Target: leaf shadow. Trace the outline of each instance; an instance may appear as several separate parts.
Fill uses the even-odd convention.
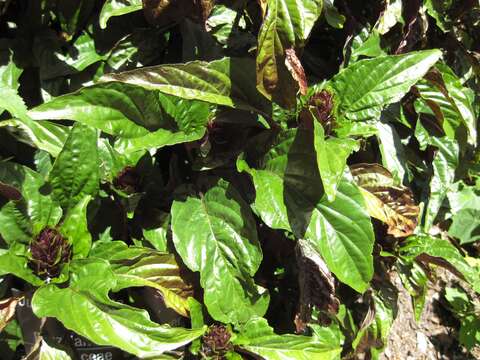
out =
[[[307,130],[299,129],[296,133],[287,156],[287,164],[285,169],[283,195],[284,203],[286,207],[288,220],[291,228],[296,237],[300,238],[304,237],[311,220],[313,210],[322,197],[324,192],[316,160],[316,153],[314,147],[313,136],[313,132]]]

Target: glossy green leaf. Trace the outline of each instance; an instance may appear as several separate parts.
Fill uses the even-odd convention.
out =
[[[339,120],[356,121],[364,121],[379,118],[382,108],[386,105],[400,100],[418,80],[422,78],[429,69],[441,56],[440,50],[426,50],[399,55],[381,56],[373,59],[361,60],[344,69],[333,78],[330,83],[337,97],[338,106],[337,113]]]
[[[132,12],[137,11],[142,9],[142,0],[107,0],[103,5],[99,17],[99,22],[102,29],[106,29],[108,20],[112,17],[127,14]]]
[[[59,154],[68,135],[69,128],[59,124],[54,124],[48,121],[34,121],[27,117],[22,120],[16,119],[0,121],[0,127],[9,127],[18,128],[24,132],[26,136],[24,141],[41,150],[47,151],[50,154],[55,157]]]
[[[465,259],[455,247],[448,241],[428,236],[410,236],[400,250],[403,256],[409,259],[414,259],[420,255],[424,254],[433,259],[433,260],[426,259],[426,260],[447,268],[455,273],[455,271],[466,279],[472,286],[476,292],[480,292],[480,277],[478,272],[475,268],[470,266]],[[441,262],[435,261],[435,257],[436,258],[442,259],[452,266],[449,267]]]
[[[372,255],[374,236],[370,218],[364,206],[362,195],[356,185],[350,180],[342,180],[337,189],[337,194],[334,202],[329,202],[323,192],[313,145],[313,137],[310,132],[301,130],[290,130],[280,135],[276,145],[265,155],[262,168],[258,169],[250,168],[244,160],[237,163],[239,170],[245,170],[252,176],[256,192],[255,205],[256,212],[270,228],[290,230],[298,237],[307,239],[321,254],[330,270],[343,282],[360,292],[365,291],[373,273]]]
[[[368,27],[362,27],[358,34],[353,37],[346,45],[343,51],[345,59],[344,62],[344,66],[356,62],[360,56],[368,57],[376,57],[386,55],[385,51],[381,48],[380,39],[380,34],[375,30],[370,31]]]
[[[321,338],[287,334],[285,335],[276,335],[265,319],[260,318],[256,318],[251,320],[240,328],[240,332],[233,341],[235,345],[267,360],[281,360],[286,359],[309,360],[329,360],[340,359],[340,355],[342,348],[336,344],[331,344],[324,342]]]
[[[205,192],[198,193],[191,189],[184,189],[185,193],[176,198],[172,206],[172,229],[174,246],[186,265],[193,271],[199,271],[201,285],[205,289],[204,302],[210,314],[214,319],[227,323],[245,322],[253,316],[263,316],[267,308],[269,298],[267,293],[256,285],[252,278],[259,266],[262,259],[262,251],[257,239],[256,227],[255,222],[248,206],[230,183],[220,180]]]
[[[21,73],[17,67],[8,65],[8,69],[0,68],[0,113],[6,110],[16,119],[0,121],[0,127],[8,126],[19,127],[23,129],[36,147],[49,152],[53,155],[57,155],[66,137],[65,132],[61,126],[55,126],[46,122],[40,123],[34,122],[27,114],[27,108],[23,100],[17,93],[18,83],[18,79]]]
[[[44,193],[41,189],[45,184],[42,176],[30,169],[14,163],[5,162],[0,164],[0,181],[17,189],[23,198],[7,203],[0,211],[0,221],[2,225],[0,228],[0,233],[6,242],[10,244],[16,242],[29,243],[33,236],[39,232],[46,226],[56,226],[62,214],[61,208],[55,204],[50,195]]]
[[[466,208],[480,210],[480,189],[473,186],[468,186],[461,181],[452,185],[447,195],[452,214],[454,214]]]
[[[99,188],[99,165],[97,145],[97,140],[98,136],[97,131],[83,124],[78,123],[73,126],[69,135],[61,152],[58,156],[49,175],[49,182],[52,187],[52,196],[65,211],[66,213],[87,195],[95,195]]]
[[[179,328],[172,328],[166,325],[161,325],[151,321],[146,311],[116,302],[109,298],[108,292],[116,286],[116,278],[108,263],[109,262],[98,260],[84,260],[71,264],[71,280],[69,286],[64,288],[59,288],[53,284],[42,287],[35,292],[32,301],[32,308],[37,317],[55,317],[66,327],[85,337],[96,344],[101,345],[111,345],[142,358],[150,358],[160,356],[163,352],[175,349],[190,342],[203,334],[204,328],[190,330]]]
[[[476,117],[474,109],[474,92],[469,88],[463,86],[461,81],[449,67],[441,63],[436,66],[435,72],[432,72],[427,78],[420,81],[416,86],[421,98],[424,102],[423,106],[416,105],[417,112],[425,112],[436,116],[444,131],[447,137],[453,140],[461,141],[465,139],[458,138],[463,126],[466,130],[468,143],[475,146],[477,142]]]
[[[452,223],[448,231],[449,235],[454,237],[460,240],[460,244],[471,243],[480,240],[480,210],[478,209],[465,208],[455,213],[452,219]]]
[[[116,74],[109,74],[104,77],[103,81],[116,81],[140,86],[150,90],[158,90],[166,94],[174,95],[185,99],[206,101],[210,103],[270,114],[271,106],[258,93],[255,87],[255,65],[251,59],[233,58],[224,58],[213,62],[195,61],[183,64],[168,64],[143,68]]]
[[[430,182],[430,195],[424,211],[424,228],[427,232],[433,224],[442,203],[444,201],[451,186],[455,180],[455,172],[459,164],[459,144],[454,140],[449,139],[445,137],[441,138],[432,137],[430,143],[438,148],[438,150],[432,163],[433,167],[433,175]]]
[[[8,58],[8,63],[0,65],[0,87],[7,87],[12,89],[17,90],[19,86],[19,79],[24,69],[18,68],[13,60],[12,62],[12,55],[8,49],[9,53]],[[0,112],[1,114],[1,109]]]
[[[175,259],[174,255],[160,252],[151,249],[138,247],[129,247],[124,243],[120,241],[114,241],[112,242],[97,243],[89,257],[96,257],[109,261],[111,268],[115,275],[117,283],[113,290],[118,291],[124,288],[146,286],[154,288],[161,292],[166,306],[171,308],[183,316],[188,316],[189,307],[188,304],[188,297],[192,295],[192,288],[181,278],[181,270]]]
[[[375,25],[375,29],[379,34],[383,35],[389,32],[395,25],[399,23],[404,24],[404,21],[402,16],[403,2],[402,0],[388,0],[386,3],[386,8],[382,12],[380,17]]]
[[[382,158],[382,163],[384,167],[390,171],[397,183],[402,183],[405,176],[407,174],[406,157],[404,146],[401,141],[400,137],[395,129],[390,123],[377,123],[377,137],[379,141],[379,146]]]
[[[121,137],[114,147],[122,153],[131,153],[142,150],[156,148],[168,145],[200,139],[204,133],[206,124],[212,116],[211,108],[208,104],[198,101],[190,101],[163,94],[158,91],[145,90],[141,87],[118,83],[104,83],[81,89],[74,93],[60,96],[29,111],[29,115],[35,119],[70,119],[91,126],[109,134]]]
[[[324,190],[329,201],[334,201],[337,187],[342,178],[348,157],[353,151],[357,151],[359,148],[358,142],[356,140],[348,138],[325,137],[323,126],[318,121],[314,121],[314,143],[318,166]]]
[[[210,106],[206,103],[198,101],[185,100],[170,96],[159,94],[164,113],[163,118],[158,118],[157,121],[162,121],[159,126],[164,127],[145,135],[133,138],[123,138],[118,140],[115,145],[115,149],[121,153],[126,154],[131,154],[146,149],[152,149],[170,145],[198,140],[203,137],[208,122],[214,115]],[[172,124],[167,123],[172,121]]]
[[[143,236],[156,250],[161,251],[167,251],[167,243],[168,239],[167,237],[168,231],[170,227],[170,216],[166,214],[164,218],[162,218],[162,223],[160,227],[149,229],[143,229]]]
[[[70,51],[74,54],[73,56],[69,54],[65,55],[60,53],[56,55],[58,59],[68,66],[69,69],[74,69],[79,72],[85,70],[89,66],[93,64],[106,59],[108,55],[102,55],[97,52],[95,45],[94,39],[87,32],[83,32],[81,35],[76,38],[72,45],[72,50]]]
[[[16,254],[11,248],[10,250],[0,249],[0,276],[2,275],[11,274],[35,286],[40,286],[43,284],[43,280],[42,280],[35,275],[30,267],[28,267],[27,260],[24,253],[23,255]]]
[[[76,258],[86,257],[90,249],[92,241],[91,235],[88,229],[87,218],[87,207],[91,197],[86,195],[84,198],[80,200],[77,204],[69,209],[65,216],[65,218],[61,224],[60,231],[68,240],[71,245],[72,243],[73,257]]]

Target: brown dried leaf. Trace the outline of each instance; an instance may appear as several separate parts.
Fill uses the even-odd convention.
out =
[[[378,164],[358,164],[350,167],[353,176],[363,195],[367,210],[371,216],[383,222],[388,225],[388,233],[395,237],[405,237],[412,234],[417,225],[417,219],[419,212],[419,207],[415,204],[412,192],[409,188],[396,185],[390,172]]]
[[[7,324],[11,321],[15,314],[16,307],[21,298],[22,297],[12,297],[0,301],[0,333],[5,328]]]
[[[287,68],[299,86],[300,92],[302,95],[306,95],[308,87],[306,76],[302,65],[299,59],[296,54],[295,49],[291,48],[285,49],[285,64]]]
[[[320,311],[323,316],[320,321],[323,325],[327,325],[331,322],[328,315],[337,313],[339,309],[339,301],[335,295],[335,282],[333,277],[326,264],[320,256],[306,240],[299,240],[296,247],[296,256],[299,269],[299,285],[300,289],[299,304],[299,308],[295,318],[296,329],[298,334],[304,332],[307,324],[312,322],[312,312],[314,305]]]

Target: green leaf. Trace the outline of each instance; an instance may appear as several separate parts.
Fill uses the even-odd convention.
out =
[[[12,274],[21,279],[26,281],[34,286],[41,286],[44,282],[34,274],[32,270],[28,265],[28,260],[24,255],[17,255],[11,248],[10,250],[0,249],[0,275]]]
[[[365,121],[379,118],[381,111],[384,106],[400,100],[418,80],[422,78],[431,66],[437,62],[441,55],[440,50],[426,50],[399,55],[383,56],[372,59],[361,60],[349,66],[336,75],[330,82],[338,101],[337,116],[339,120],[354,121]]]
[[[196,101],[186,100],[162,94],[158,94],[164,112],[163,119],[158,117],[157,121],[161,121],[159,126],[164,127],[145,135],[133,138],[123,138],[118,140],[115,145],[115,149],[121,153],[128,155],[145,149],[147,150],[180,143],[194,141],[203,137],[208,121],[213,117],[214,113],[211,108],[207,103]]]
[[[320,338],[315,336],[311,337],[296,335],[276,335],[265,319],[260,318],[256,318],[251,320],[239,329],[240,333],[236,336],[232,342],[237,346],[267,360],[281,360],[285,359],[308,360],[327,360],[340,359],[340,354],[343,348],[335,344],[330,344],[325,342]]]
[[[52,187],[52,196],[65,211],[66,214],[70,209],[74,207],[87,195],[95,195],[99,188],[99,165],[97,145],[97,131],[82,124],[78,123],[73,126],[62,150],[54,162],[53,167],[49,175],[49,182]]]
[[[248,18],[246,13],[241,10],[235,10],[225,5],[217,4],[212,10],[206,22],[206,26],[210,34],[222,45],[230,49],[241,49],[256,43],[256,39],[253,34],[247,31],[247,22]]]
[[[394,127],[388,123],[379,122],[377,125],[377,136],[379,143],[383,166],[390,171],[393,177],[398,183],[402,183],[407,172],[407,168],[406,166],[407,160],[404,147],[398,134]]]
[[[159,252],[151,249],[138,247],[129,247],[124,243],[120,241],[96,243],[90,256],[99,258],[109,261],[111,268],[115,275],[117,283],[113,290],[118,291],[124,288],[146,286],[154,288],[161,292],[166,306],[171,308],[183,316],[188,317],[189,306],[188,299],[192,294],[192,288],[181,278],[181,270],[175,259],[174,255],[163,252]]]
[[[255,66],[252,59],[244,58],[224,58],[213,62],[195,61],[183,64],[168,64],[143,68],[116,74],[109,74],[103,77],[102,81],[116,81],[140,86],[150,90],[158,90],[166,94],[174,95],[185,99],[205,101],[217,105],[221,105],[269,114],[271,110],[271,105],[259,95],[255,87]]]
[[[267,12],[258,36],[258,43],[256,63],[257,81],[257,89],[266,97],[289,109],[294,104],[296,90],[299,84],[302,93],[306,92],[306,80],[304,71],[295,52],[303,47],[317,19],[321,15],[323,0],[299,0],[295,1],[277,0],[267,0]]]
[[[314,143],[316,154],[317,162],[324,190],[329,201],[334,201],[337,187],[342,178],[348,156],[354,151],[358,150],[359,146],[357,141],[349,138],[343,138],[329,137],[325,139],[325,136],[323,127],[318,121],[314,121]]]
[[[480,209],[475,209],[465,208],[454,214],[452,219],[452,223],[448,231],[449,235],[456,238],[460,240],[460,244],[471,243],[480,240]]]
[[[61,208],[54,203],[50,195],[44,193],[40,190],[44,185],[44,180],[42,176],[30,169],[14,163],[5,162],[0,164],[0,182],[11,186],[19,190],[22,197],[21,199],[7,203],[0,211],[0,221],[2,225],[0,228],[0,233],[5,241],[9,244],[16,242],[29,243],[32,238],[46,226],[56,226],[61,217],[62,213]]]
[[[170,214],[163,214],[166,216],[162,217],[162,222],[159,227],[150,229],[143,229],[143,236],[156,250],[161,251],[167,251],[167,234],[170,227]]]
[[[480,210],[480,188],[476,188],[473,186],[467,186],[461,181],[452,185],[449,190],[447,195],[451,210],[452,213],[454,214],[460,211],[465,208],[469,208],[477,210]]]
[[[436,24],[443,32],[447,32],[451,29],[452,25],[452,20],[448,14],[449,7],[453,5],[453,1],[437,0],[425,0],[425,7],[429,15],[435,19]]]
[[[267,293],[256,285],[252,278],[259,266],[262,259],[262,251],[257,239],[256,225],[249,208],[232,185],[222,179],[203,193],[198,194],[190,188],[185,189],[185,193],[174,201],[171,212],[173,240],[176,249],[187,266],[193,271],[199,271],[201,285],[205,289],[204,302],[211,316],[216,320],[226,323],[232,323],[245,322],[253,316],[262,316],[267,309],[269,297]]]
[[[462,319],[460,328],[459,333],[459,339],[460,343],[464,345],[467,349],[471,349],[479,344],[480,344],[480,319],[475,315],[471,315]]]
[[[0,84],[0,114],[3,110],[7,110],[13,117],[18,118],[18,120],[12,120],[0,121],[0,127],[9,126],[19,127],[26,131],[27,135],[36,146],[41,149],[47,151],[56,157],[66,137],[65,130],[60,126],[56,126],[47,122],[38,123],[33,121],[27,114],[27,109],[23,100],[18,94],[16,90],[18,87],[18,73],[14,68],[9,70],[4,70]]]
[[[433,169],[433,175],[430,182],[430,194],[424,213],[424,230],[428,231],[433,224],[439,210],[451,186],[455,180],[455,172],[459,164],[459,144],[454,140],[449,139],[445,137],[441,138],[431,137],[429,142],[438,148],[438,150],[432,163]]]
[[[405,22],[402,17],[402,12],[403,4],[402,0],[388,0],[386,4],[386,8],[382,12],[380,17],[375,25],[375,29],[379,34],[384,35],[392,28],[398,23],[404,24]]]
[[[107,23],[110,18],[115,16],[119,16],[143,9],[142,8],[142,0],[107,0],[103,5],[99,17],[100,28],[104,30],[107,26]]]
[[[476,292],[480,292],[480,278],[477,270],[469,265],[465,259],[455,247],[448,241],[437,238],[421,235],[423,236],[410,236],[400,250],[402,255],[407,259],[412,260],[423,254],[427,255],[425,261],[434,263],[438,265],[446,267],[447,269],[464,278],[470,283]],[[448,266],[443,262],[434,261],[437,259],[442,259],[452,266]]]
[[[89,203],[91,198],[90,196],[86,196],[79,201],[76,205],[69,209],[60,227],[60,232],[68,239],[70,244],[72,244],[74,258],[79,258],[86,257],[91,247],[92,240],[91,235],[88,229],[87,218],[87,206]]]
[[[108,263],[97,259],[77,261],[71,264],[71,282],[67,288],[59,288],[52,284],[39,288],[35,293],[32,299],[32,308],[37,317],[55,317],[67,328],[99,345],[112,345],[141,358],[150,357],[156,357],[167,351],[175,349],[190,342],[204,333],[204,328],[189,330],[181,328],[172,328],[166,325],[161,325],[151,321],[146,311],[113,301],[108,296],[108,292],[116,286],[116,278]]]
[[[463,86],[461,81],[449,67],[441,63],[436,66],[436,70],[429,73],[427,77],[419,82],[416,86],[420,96],[424,104],[421,107],[417,102],[416,106],[417,112],[424,112],[436,116],[444,131],[447,137],[453,140],[462,141],[458,136],[464,126],[468,134],[467,142],[474,146],[477,142],[476,119],[474,108],[474,92],[469,88]]]
[[[333,202],[329,202],[322,190],[316,157],[313,147],[313,137],[310,132],[302,130],[290,130],[280,135],[275,146],[265,156],[262,168],[258,169],[250,168],[245,161],[238,161],[237,167],[250,173],[253,179],[256,192],[255,205],[256,212],[270,228],[290,230],[299,238],[306,238],[323,257],[329,269],[343,282],[359,292],[365,291],[373,273],[372,255],[374,236],[370,218],[364,207],[362,195],[356,185],[350,180],[342,180],[337,189],[337,196]]]
[[[48,121],[34,121],[28,117],[24,117],[23,120],[19,119],[6,120],[0,122],[0,127],[15,127],[21,129],[27,137],[24,141],[21,137],[19,140],[30,144],[38,149],[46,151],[54,157],[58,156],[68,135],[69,128],[59,124],[54,124]]]
[[[344,25],[346,19],[344,15],[340,14],[338,10],[335,6],[334,4],[334,0],[324,0],[324,10],[325,18],[329,25],[337,29],[342,29]]]
[[[356,62],[360,56],[372,57],[376,57],[386,55],[385,51],[381,47],[380,41],[380,37],[379,33],[375,30],[369,31],[369,27],[362,27],[358,34],[354,36],[351,40],[345,47],[343,51],[345,60],[344,66]]]
[[[82,32],[82,34],[76,38],[72,45],[71,53],[73,53],[73,56],[69,54],[65,55],[59,53],[55,56],[62,62],[67,65],[69,70],[74,69],[78,72],[85,70],[89,66],[102,60],[105,60],[108,56],[108,54],[104,55],[99,54],[96,49],[94,40],[91,35],[86,32]]]
[[[116,150],[125,154],[199,139],[203,136],[207,122],[213,116],[210,105],[199,101],[189,101],[155,91],[146,90],[141,87],[118,83],[105,83],[83,88],[76,92],[58,97],[29,111],[29,115],[36,119],[70,119],[99,129],[106,133],[120,137],[115,146]]]
[[[17,67],[15,63],[12,59],[12,54],[9,54],[8,58],[8,62],[5,66],[4,64],[0,65],[0,87],[4,87],[11,88],[17,90],[19,86],[19,79],[23,71],[23,69]],[[0,107],[0,115],[2,111]]]

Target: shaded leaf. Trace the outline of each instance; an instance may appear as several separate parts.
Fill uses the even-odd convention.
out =
[[[306,325],[313,322],[312,315],[314,310],[321,312],[317,317],[322,325],[329,324],[338,311],[340,302],[335,295],[335,280],[324,261],[315,249],[307,242],[301,239],[297,241],[296,251],[296,255],[299,272],[299,286],[300,290],[299,301],[299,308],[295,319],[296,329],[297,333],[303,333],[306,329]]]

